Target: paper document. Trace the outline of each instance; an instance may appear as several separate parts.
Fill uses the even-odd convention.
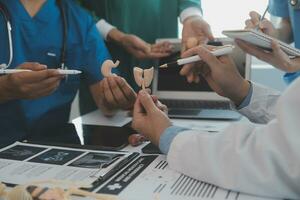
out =
[[[126,111],[119,111],[116,115],[112,117],[108,117],[104,116],[102,112],[99,110],[97,110],[82,116],[74,119],[73,121],[72,119],[72,123],[76,124],[76,123],[88,125],[94,125],[107,126],[118,127],[122,127],[130,122],[131,122],[132,118],[128,116],[128,112]]]
[[[109,181],[97,191],[103,193],[117,195],[122,200],[164,200],[200,200],[204,199],[219,200],[262,200],[267,198],[262,198],[243,194],[222,189],[214,185],[199,181],[174,171],[170,169],[165,156],[157,155],[150,155],[146,156],[141,156],[128,166],[116,176]]]
[[[0,150],[0,178],[1,182],[12,184],[27,184],[31,182],[51,180],[65,180],[74,182],[78,182],[90,185],[106,174],[111,169],[125,159],[132,155],[131,153],[123,152],[97,151],[50,146],[38,145],[17,142]]]

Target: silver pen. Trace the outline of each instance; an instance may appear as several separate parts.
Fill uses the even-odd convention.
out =
[[[260,26],[259,26],[261,22],[262,22],[265,17],[265,16],[269,9],[269,4],[261,17],[260,15],[260,17],[259,22],[256,27],[255,30],[260,30]]]

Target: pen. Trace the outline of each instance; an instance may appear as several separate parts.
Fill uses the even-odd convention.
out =
[[[260,30],[259,25],[265,17],[266,14],[269,8],[269,4],[261,17],[260,16],[259,22],[255,29],[255,30],[259,30],[259,28]]]
[[[195,62],[201,61],[201,58],[197,55],[186,58],[180,59],[174,62],[169,63],[159,66],[159,68],[163,68],[174,67],[183,65]],[[212,51],[212,54],[216,56],[220,56],[224,55],[229,54],[233,51],[234,47],[233,45],[225,45],[222,47]]]
[[[12,74],[22,72],[31,72],[31,70],[19,69],[0,69],[0,74]]]
[[[23,72],[32,72],[32,70],[22,69],[0,69],[0,74],[11,74]],[[81,74],[82,72],[78,70],[67,70],[57,69],[58,73],[64,75],[74,75]]]
[[[126,165],[134,159],[140,154],[138,153],[133,153],[127,156],[110,168],[106,170],[105,169],[105,174],[103,173],[99,176],[99,180],[101,181],[105,181],[106,180],[110,177],[115,174],[120,170]]]

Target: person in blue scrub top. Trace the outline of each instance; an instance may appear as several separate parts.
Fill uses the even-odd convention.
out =
[[[274,28],[271,22],[265,19],[261,22],[259,22],[260,15],[255,11],[250,12],[250,18],[246,22],[246,28],[252,28],[259,25],[263,32],[267,34],[277,38],[287,43],[291,43],[294,42],[296,48],[300,49],[300,0],[269,0],[269,13],[272,15],[280,18],[278,25],[278,28]],[[284,75],[285,82],[289,84],[298,77],[300,76],[300,59],[289,59],[286,54],[281,56],[276,56],[271,63],[284,71],[289,72]],[[265,52],[257,51],[251,53],[256,56],[262,60],[267,61],[271,59],[263,56]]]
[[[68,122],[72,102],[78,89],[81,80],[86,81],[98,107],[107,115],[113,115],[117,109],[131,109],[137,95],[123,78],[116,76],[107,78],[103,78],[100,71],[101,64],[110,57],[105,45],[97,30],[91,17],[72,1],[64,0],[0,0],[0,4],[6,8],[12,27],[13,60],[8,69],[20,68],[33,70],[30,72],[22,72],[0,76],[0,142],[2,146],[16,141],[28,138],[31,133]],[[6,21],[2,13],[0,17],[0,41],[1,45],[0,56],[0,63],[8,63],[10,58],[9,52],[10,48],[6,26]],[[61,67],[62,58],[65,58],[65,66],[69,69],[82,71],[82,75],[71,75],[65,76],[58,73],[57,68]],[[61,50],[65,43],[66,49]],[[65,57],[61,56],[64,51]]]

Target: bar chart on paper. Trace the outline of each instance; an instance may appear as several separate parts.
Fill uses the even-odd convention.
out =
[[[118,195],[122,199],[141,200],[139,199],[150,200],[162,200],[166,199],[179,200],[199,200],[203,199],[230,200],[262,200],[263,198],[245,195],[235,192],[225,190],[213,185],[203,182],[194,179],[169,169],[169,167],[164,156],[156,156],[152,155],[150,156],[142,156],[132,163],[119,174],[103,186],[98,192]]]

